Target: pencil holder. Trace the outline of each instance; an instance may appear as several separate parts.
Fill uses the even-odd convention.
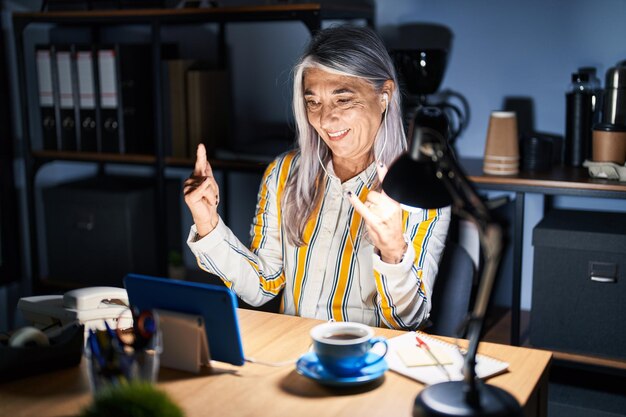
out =
[[[136,380],[153,383],[158,379],[158,375],[160,363],[160,355],[162,351],[162,339],[160,330],[156,327],[153,333],[144,338],[131,337],[132,343],[126,342],[124,337],[117,336],[119,333],[108,328],[104,330],[90,330],[88,340],[85,346],[84,353],[87,364],[89,381],[92,392],[96,394],[103,388],[120,385]]]

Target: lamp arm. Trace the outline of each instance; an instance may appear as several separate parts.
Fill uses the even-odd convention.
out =
[[[473,310],[469,318],[467,336],[469,340],[469,344],[464,363],[463,372],[466,385],[466,398],[469,404],[479,405],[478,391],[476,387],[476,374],[475,370],[477,350],[484,323],[485,316],[491,295],[500,259],[502,247],[502,230],[499,224],[493,221],[488,209],[469,181],[446,143],[434,145],[434,152],[430,155],[437,167],[437,175],[446,187],[452,198],[453,209],[458,215],[471,221],[477,226],[484,262],[476,299]]]

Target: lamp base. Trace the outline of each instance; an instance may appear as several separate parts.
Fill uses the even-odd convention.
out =
[[[425,388],[416,398],[413,411],[413,417],[440,416],[454,416],[517,417],[522,415],[521,407],[512,395],[500,388],[477,381],[476,386],[479,404],[475,405],[469,404],[466,398],[467,384],[463,381],[452,381],[432,385]]]

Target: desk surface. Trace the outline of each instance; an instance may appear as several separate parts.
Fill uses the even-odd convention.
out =
[[[323,387],[296,373],[293,365],[279,368],[253,364],[238,367],[214,362],[213,367],[198,375],[162,369],[159,378],[159,386],[170,394],[175,401],[182,406],[187,416],[310,416],[410,416],[415,396],[424,387],[420,383],[389,371],[378,381],[369,385],[345,389]],[[91,400],[85,368],[83,366],[0,385],[0,416],[63,416],[74,415]],[[297,357],[307,350],[310,344],[309,330],[320,321],[289,316],[240,309],[239,313],[245,354],[260,361],[278,362]],[[552,357],[549,352],[482,342],[479,350],[483,353],[510,362],[509,372],[492,378],[488,382],[508,390],[525,406],[526,415],[537,415],[537,410],[546,409],[547,370]],[[376,334],[392,337],[403,332],[376,328]]]

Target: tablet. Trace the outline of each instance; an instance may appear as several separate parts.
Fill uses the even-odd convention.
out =
[[[239,328],[236,309],[238,304],[235,295],[227,288],[214,285],[134,274],[128,274],[124,279],[124,284],[128,294],[130,305],[141,310],[153,310],[157,309],[192,315],[202,316],[205,326],[211,359],[240,366],[244,364],[244,357]]]

